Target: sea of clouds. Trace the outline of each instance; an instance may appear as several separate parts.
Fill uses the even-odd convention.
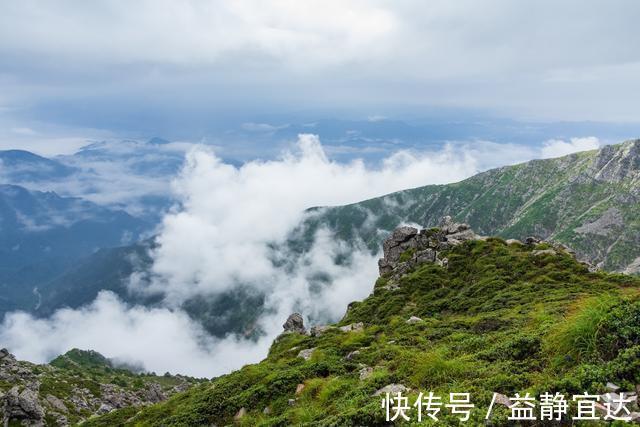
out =
[[[152,253],[154,261],[150,271],[134,273],[129,282],[131,292],[161,295],[162,304],[154,308],[126,304],[110,292],[104,291],[90,304],[79,309],[60,309],[49,318],[40,319],[23,312],[8,313],[0,328],[0,342],[22,359],[42,363],[74,347],[97,350],[108,357],[144,366],[148,371],[180,373],[208,377],[225,373],[263,358],[286,318],[295,308],[309,318],[335,320],[343,314],[349,302],[367,297],[377,276],[376,257],[365,250],[353,252],[349,263],[339,265],[334,260],[345,248],[324,229],[319,231],[310,250],[293,260],[286,269],[274,266],[272,248],[274,243],[282,242],[304,217],[306,208],[351,203],[403,189],[429,184],[442,184],[461,180],[487,168],[543,157],[553,157],[600,146],[596,138],[546,141],[539,148],[479,141],[472,143],[450,143],[437,150],[421,152],[398,151],[374,167],[357,160],[342,164],[327,158],[318,136],[300,135],[297,143],[275,160],[256,160],[237,166],[226,164],[209,148],[197,145],[187,153],[184,167],[171,186],[178,204],[163,218],[158,230],[157,247]],[[183,302],[194,297],[214,295],[227,291],[240,283],[251,286],[267,295],[265,313],[258,322],[265,335],[255,341],[235,336],[214,339],[179,307]],[[328,285],[317,290],[310,278],[320,274],[328,277]]]

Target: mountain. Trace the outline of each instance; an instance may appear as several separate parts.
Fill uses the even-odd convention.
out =
[[[508,418],[517,393],[537,397],[544,393],[561,393],[569,403],[565,422],[577,413],[571,396],[586,393],[598,395],[597,415],[601,418],[606,414],[605,404],[616,397],[608,392],[624,393],[629,399],[630,417],[639,421],[636,390],[640,383],[640,278],[591,270],[563,246],[533,239],[522,242],[477,236],[466,224],[455,223],[448,218],[439,227],[420,230],[408,226],[397,229],[384,243],[384,256],[380,263],[381,275],[368,298],[350,304],[344,317],[335,325],[316,325],[307,331],[299,314],[291,315],[284,325],[285,331],[274,342],[265,360],[196,386],[163,402],[137,411],[115,411],[90,421],[85,425],[161,425],[165,426],[214,425],[277,426],[281,425],[326,426],[387,425],[384,405],[386,395],[408,397],[407,416],[417,423],[414,405],[420,391],[441,397],[441,412],[436,414],[441,425],[460,425],[459,417],[448,408],[450,392],[470,393],[470,425],[485,425],[484,418],[494,398],[490,425],[501,426],[514,425]]]
[[[311,209],[309,218],[298,229],[290,241],[290,245],[307,248],[317,228],[328,227],[339,238],[348,242],[361,238],[375,254],[378,249],[378,241],[401,223],[414,223],[433,227],[441,216],[450,215],[460,221],[467,222],[482,234],[521,239],[531,235],[565,244],[573,249],[582,257],[607,270],[633,273],[640,271],[640,139],[616,145],[606,146],[599,150],[577,153],[555,159],[535,160],[520,164],[493,169],[457,183],[444,185],[432,185],[398,192],[347,206]]]
[[[76,172],[75,168],[67,166],[57,161],[46,158],[24,150],[5,150],[0,152],[0,181],[9,182],[32,182],[44,180],[65,178]]]
[[[166,374],[162,376],[147,373],[133,372],[118,365],[95,351],[86,351],[74,349],[44,365],[36,365],[28,362],[18,361],[3,348],[0,352],[0,417],[5,425],[54,426],[74,425],[90,417],[107,413],[115,409],[121,409],[135,414],[140,407],[162,401],[173,394],[186,390],[199,381],[193,378]]]
[[[62,197],[53,192],[30,191],[18,185],[0,185],[0,296],[0,315],[8,310],[19,308],[28,309],[38,306],[38,288],[53,280],[84,258],[101,248],[120,246],[125,243],[135,242],[150,228],[149,224],[122,211],[108,209],[79,198]]]
[[[309,210],[304,221],[291,234],[286,244],[288,256],[295,257],[309,249],[319,227],[329,228],[335,238],[349,244],[363,240],[373,254],[379,252],[379,243],[397,226],[406,222],[435,226],[439,217],[447,215],[468,223],[481,234],[523,239],[531,235],[564,244],[576,251],[579,257],[610,271],[638,272],[640,263],[640,140],[634,140],[593,151],[578,153],[555,159],[538,160],[491,170],[457,183],[420,187],[345,206],[313,208]],[[77,307],[92,302],[100,289],[111,289],[127,301],[141,303],[127,292],[123,282],[134,268],[145,270],[152,261],[143,247],[133,246],[129,248],[106,249],[93,255],[61,276],[43,291],[41,313],[47,313],[66,305]],[[200,320],[210,332],[217,336],[235,333],[246,334],[262,312],[264,296],[239,289],[213,298],[195,298],[184,306],[194,319]]]

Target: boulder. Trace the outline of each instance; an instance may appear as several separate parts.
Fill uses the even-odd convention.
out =
[[[365,380],[371,376],[373,372],[373,368],[369,367],[364,367],[360,369],[359,374],[359,378],[361,381]]]
[[[67,413],[68,409],[62,400],[61,400],[57,397],[50,394],[46,396],[46,400],[51,406],[53,408],[58,411],[65,413]]]
[[[541,243],[541,239],[538,238],[533,236],[528,236],[530,237],[525,238],[524,243],[527,245],[533,245]]]
[[[166,400],[167,397],[165,395],[162,388],[159,384],[155,383],[149,383],[144,393],[144,397],[147,402],[156,403]]]
[[[112,406],[106,403],[102,403],[96,412],[98,415],[102,415],[110,412],[114,410],[115,408]]]
[[[313,337],[318,337],[322,335],[327,331],[333,329],[335,329],[335,327],[327,325],[319,325],[311,327],[310,331],[310,335]]]
[[[27,420],[30,424],[41,423],[44,417],[44,411],[39,402],[37,393],[29,388],[25,388],[21,391],[18,386],[14,386],[8,391],[4,397],[4,412],[5,420],[9,421],[13,419]]]
[[[417,323],[422,322],[422,319],[416,316],[412,316],[405,322],[409,324],[413,324]]]
[[[344,332],[358,332],[363,330],[364,326],[363,322],[358,322],[356,323],[355,323],[340,327],[338,329]]]
[[[388,393],[392,395],[397,395],[397,393],[401,392],[403,393],[409,391],[407,387],[402,384],[388,384],[390,385],[385,386],[378,390],[372,395],[375,396],[379,396]]]
[[[306,330],[304,326],[304,320],[301,314],[297,313],[292,313],[287,319],[283,325],[284,333],[295,333],[306,334]]]
[[[309,360],[315,350],[315,348],[311,348],[309,349],[305,349],[300,351],[297,356],[302,358],[305,360]]]
[[[298,395],[304,390],[305,386],[305,385],[301,383],[297,385],[296,389],[295,394]]]

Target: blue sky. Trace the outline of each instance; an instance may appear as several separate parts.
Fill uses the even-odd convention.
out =
[[[99,0],[90,2],[26,0],[0,3],[0,138],[4,147],[46,140],[48,145],[71,150],[89,138],[166,136],[174,139],[203,140],[224,145],[228,140],[241,145],[271,126],[300,125],[322,119],[367,120],[386,117],[410,122],[431,117],[446,122],[494,122],[498,118],[530,123],[577,121],[638,123],[637,97],[640,92],[640,50],[636,49],[640,33],[637,21],[640,3],[632,0],[596,1],[519,1],[495,0],[425,1],[344,0],[272,1],[136,1]],[[613,139],[637,132],[638,125],[625,125],[610,134]],[[500,135],[514,139],[508,122]],[[544,134],[549,137],[587,136],[587,130],[577,135]],[[261,151],[247,142],[247,151]]]

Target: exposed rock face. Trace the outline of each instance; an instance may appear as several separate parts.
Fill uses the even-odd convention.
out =
[[[306,330],[304,326],[304,320],[301,314],[297,313],[292,313],[287,319],[283,325],[284,333],[295,333],[306,334]]]
[[[479,238],[467,224],[454,222],[450,216],[444,216],[441,221],[438,229],[423,229],[419,231],[415,228],[406,226],[399,227],[383,242],[383,250],[384,256],[378,261],[379,271],[381,275],[387,274],[392,272],[402,274],[418,264],[426,262],[437,262],[441,265],[446,265],[445,261],[439,257],[439,252],[460,244],[465,241]]]
[[[4,413],[5,425],[12,420],[21,420],[32,426],[43,425],[43,421],[45,413],[39,402],[37,393],[29,388],[25,388],[21,391],[19,386],[14,386],[4,397]]]

